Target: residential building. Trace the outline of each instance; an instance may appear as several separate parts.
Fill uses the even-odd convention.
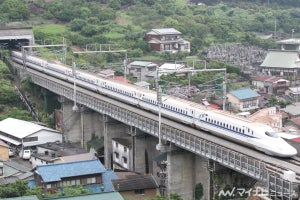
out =
[[[1,121],[0,124],[0,139],[4,141],[9,144],[13,145],[19,149],[21,153],[23,149],[27,148],[34,147],[37,145],[42,144],[49,142],[62,142],[62,135],[61,133],[49,128],[34,123],[21,120],[12,118],[8,118],[6,119]],[[19,155],[22,156],[21,154]]]
[[[153,63],[154,62],[140,61],[132,61],[127,67],[127,73],[130,73],[137,82],[139,82],[147,80],[148,75],[154,72],[156,72],[157,68],[158,68],[157,64]]]
[[[300,39],[298,38],[289,38],[291,39],[286,39],[275,42],[281,46],[281,50],[300,50]]]
[[[249,116],[248,118],[252,120],[262,122],[270,126],[275,130],[280,131],[282,131],[282,114],[278,111],[276,107],[269,107],[271,108],[267,108],[261,109],[258,111]]]
[[[33,173],[31,172],[31,168],[30,168],[19,163],[11,159],[8,160],[3,162],[1,162],[1,166],[0,168],[2,173],[0,176],[0,185],[5,185],[10,183],[14,183],[17,180],[24,180],[29,181],[33,179]]]
[[[164,52],[165,51],[173,53],[175,53],[179,51],[190,52],[190,42],[180,37],[182,33],[177,30],[173,28],[163,28],[161,29],[153,29],[147,33],[146,34],[146,39],[148,43],[154,51]]]
[[[289,105],[288,104],[285,108],[281,109],[283,111],[288,114],[288,118],[291,119],[296,117],[300,117],[300,102],[296,102],[294,103],[293,103]]]
[[[115,169],[119,169],[130,170],[133,168],[132,155],[132,141],[131,137],[124,137],[120,138],[113,138],[112,141],[113,160],[113,168]]]
[[[107,78],[114,79],[114,77],[115,71],[110,69],[105,69],[107,70],[103,70],[98,73],[98,75],[104,78]]]
[[[84,160],[89,160],[94,159],[96,158],[94,154],[95,153],[86,153],[86,151],[79,146],[74,145],[76,144],[72,144],[53,142],[48,142],[50,143],[41,144],[36,146],[36,152],[31,155],[30,161],[32,165],[32,167],[37,167],[35,166],[40,165],[53,164],[63,162],[68,162]]]
[[[281,95],[285,93],[285,92],[291,84],[290,81],[280,77],[264,75],[265,76],[256,76],[251,78],[252,84],[252,85],[256,86],[257,89],[259,89],[259,92],[264,93],[270,94]]]
[[[6,143],[1,140],[0,141],[0,161],[7,161],[9,158],[9,145],[6,144]]]
[[[269,50],[267,55],[265,59],[261,65],[260,65],[262,73],[265,75],[277,76],[282,77],[290,81],[291,81],[291,85],[297,84],[296,83],[296,81],[299,80],[300,76],[300,53],[299,51],[289,50],[291,51],[283,50]]]
[[[111,183],[109,179],[117,178],[111,170],[106,170],[102,163],[97,159],[92,160],[88,160],[47,165],[40,165],[36,166],[34,173],[34,178],[37,186],[41,186],[44,191],[48,191],[53,192],[66,186],[71,186],[82,185],[84,188],[91,189],[95,192],[103,191],[108,192],[112,191],[112,187]]]
[[[148,199],[154,198],[158,193],[158,184],[153,176],[154,175],[147,174],[145,175],[131,175],[124,177],[126,178],[118,179],[113,179],[112,182],[114,190],[119,192],[124,198],[125,199],[137,200]]]
[[[300,101],[300,87],[290,87],[286,90],[285,94],[289,96],[293,101]]]
[[[231,91],[227,94],[228,102],[230,106],[230,110],[240,111],[244,112],[245,111],[250,111],[259,108],[259,99],[260,95],[255,91],[249,88],[244,88],[240,89]]]

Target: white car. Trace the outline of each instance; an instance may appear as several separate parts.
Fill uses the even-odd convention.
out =
[[[30,159],[31,155],[31,150],[29,149],[25,149],[23,150],[23,154],[22,158],[25,159]]]
[[[14,152],[12,148],[9,148],[9,157],[14,156]]]

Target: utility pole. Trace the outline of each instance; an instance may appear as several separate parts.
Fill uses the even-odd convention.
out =
[[[126,78],[127,66],[128,62],[127,64],[127,50],[111,50],[109,45],[109,49],[107,50],[102,50],[102,46],[100,43],[100,50],[90,51],[87,49],[87,45],[86,48],[86,50],[84,51],[73,52],[73,54],[85,54],[102,53],[125,53],[125,59],[123,63],[124,63],[124,80],[126,83]],[[97,48],[96,46],[95,49]]]

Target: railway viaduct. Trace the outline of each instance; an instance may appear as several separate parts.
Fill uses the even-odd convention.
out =
[[[207,200],[214,199],[214,195],[219,194],[213,192],[224,186],[219,184],[230,184],[238,180],[241,187],[255,182],[252,178],[218,164],[212,160],[175,146],[171,145],[166,146],[165,151],[157,151],[156,146],[158,143],[158,139],[144,132],[140,129],[121,122],[113,118],[111,113],[107,114],[97,112],[85,106],[83,102],[89,103],[87,99],[83,96],[78,110],[74,113],[74,101],[70,98],[61,95],[60,98],[63,119],[62,121],[63,133],[67,142],[80,142],[82,146],[86,148],[86,142],[90,140],[93,135],[104,137],[105,153],[105,166],[112,169],[112,138],[128,136],[132,138],[132,161],[129,170],[145,173],[159,174],[165,176],[162,180],[162,191],[169,193],[177,193],[182,196],[184,200],[195,200],[195,186],[200,182],[203,187],[203,200]],[[13,47],[20,45],[29,46],[34,45],[34,38],[32,28],[23,28],[21,29],[4,29],[0,30],[0,45],[4,47]],[[37,78],[34,82],[43,87],[47,88],[48,86],[59,90],[60,86],[56,86],[56,81],[49,82],[43,78]],[[210,155],[214,153],[214,147],[209,144],[205,144],[204,152]],[[240,165],[252,165],[248,160],[244,160]],[[18,73],[25,75],[24,69],[19,68]],[[242,178],[237,180],[237,173]],[[161,168],[160,164],[167,164]],[[66,88],[63,91],[69,93]],[[183,140],[188,140],[184,136]],[[222,179],[220,182],[216,179]],[[115,112],[112,108],[111,112]]]

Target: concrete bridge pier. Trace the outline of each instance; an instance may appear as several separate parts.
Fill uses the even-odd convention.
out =
[[[100,114],[84,106],[78,105],[78,110],[74,111],[73,109],[74,103],[71,101],[64,98],[60,98],[62,114],[62,130],[65,143],[66,142],[76,143],[80,143],[82,148],[89,150],[86,145],[88,141],[90,141],[93,135],[99,136],[103,136],[103,133],[100,132],[102,129],[101,123],[99,123],[101,116]]]
[[[210,181],[211,179],[210,172],[207,167],[207,159],[201,157],[182,149],[171,151],[167,153],[167,161],[168,191],[168,195],[175,193],[179,195],[186,200],[195,200],[195,190],[197,186],[202,188],[202,200],[210,200]]]

